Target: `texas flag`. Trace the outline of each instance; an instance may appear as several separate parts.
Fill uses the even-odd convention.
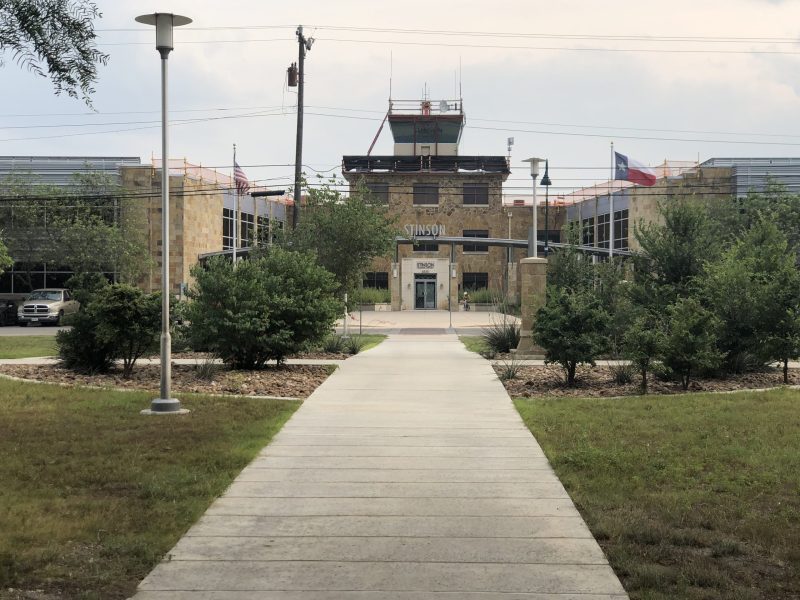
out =
[[[653,186],[656,181],[656,174],[652,169],[635,160],[617,152],[614,152],[615,156],[615,172],[614,179],[627,181],[644,186]]]

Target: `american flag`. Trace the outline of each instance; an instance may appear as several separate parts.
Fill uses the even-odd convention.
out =
[[[234,176],[235,184],[237,189],[240,194],[245,194],[250,190],[250,185],[248,180],[244,172],[237,162],[234,160]]]

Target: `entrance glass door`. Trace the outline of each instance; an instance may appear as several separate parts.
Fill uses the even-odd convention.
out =
[[[418,274],[415,278],[415,309],[436,309],[436,275]]]

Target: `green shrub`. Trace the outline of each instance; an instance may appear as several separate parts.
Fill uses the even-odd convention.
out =
[[[506,353],[518,347],[520,339],[520,326],[512,319],[504,319],[499,322],[493,323],[482,331],[482,337],[488,349],[495,354]]]
[[[353,294],[353,300],[355,304],[374,304],[391,303],[391,294],[389,289],[367,288],[357,289]]]
[[[147,294],[137,288],[124,284],[101,286],[74,317],[72,330],[58,332],[56,339],[60,358],[64,367],[81,372],[106,372],[112,367],[116,359],[123,359],[123,377],[130,377],[137,359],[147,352],[158,347],[161,317],[160,294]]]
[[[72,329],[57,331],[56,338],[58,353],[62,366],[71,370],[84,373],[106,373],[114,364],[115,352],[114,343],[106,341],[101,341],[96,334],[98,322],[95,315],[88,310],[88,305],[83,305],[81,310],[72,316]]]
[[[323,352],[339,354],[344,353],[345,341],[342,335],[332,334],[323,339],[321,347]]]
[[[319,343],[330,332],[337,317],[342,313],[342,303],[335,297],[336,283],[330,272],[317,265],[312,255],[271,247],[262,257],[237,263],[236,267],[221,257],[208,261],[206,268],[198,264],[192,272],[197,284],[189,293],[193,301],[189,307],[190,332],[194,346],[207,348],[235,368],[251,369],[263,367],[269,359],[281,363],[287,355],[295,353],[312,343]]]
[[[362,350],[365,345],[364,341],[361,337],[357,336],[352,336],[347,338],[344,343],[344,348],[347,354],[354,355],[358,354]]]
[[[469,293],[470,302],[474,304],[491,304],[499,302],[501,295],[498,294],[487,288],[481,288],[467,293]]]
[[[620,363],[612,363],[608,366],[615,384],[624,385],[632,382],[635,374],[634,366],[630,364]]]
[[[147,294],[140,289],[126,284],[115,284],[102,289],[94,300],[89,303],[89,310],[97,320],[96,335],[99,342],[111,344],[114,348],[114,357],[123,360],[123,377],[129,378],[136,362],[144,353],[158,348],[161,326],[161,294]]]

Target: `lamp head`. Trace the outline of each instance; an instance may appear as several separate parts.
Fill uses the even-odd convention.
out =
[[[533,157],[528,159],[523,160],[523,162],[530,163],[530,167],[531,175],[534,179],[539,176],[539,165],[542,159]]]
[[[155,26],[156,30],[156,49],[165,57],[174,48],[173,37],[173,28],[191,23],[193,20],[187,17],[170,13],[152,13],[154,14],[141,15],[135,18],[136,22]]]
[[[545,168],[545,172],[543,176],[541,181],[541,185],[546,186],[550,186],[552,183],[549,177],[549,172],[548,174],[549,169],[548,160],[545,160],[546,165]]]

